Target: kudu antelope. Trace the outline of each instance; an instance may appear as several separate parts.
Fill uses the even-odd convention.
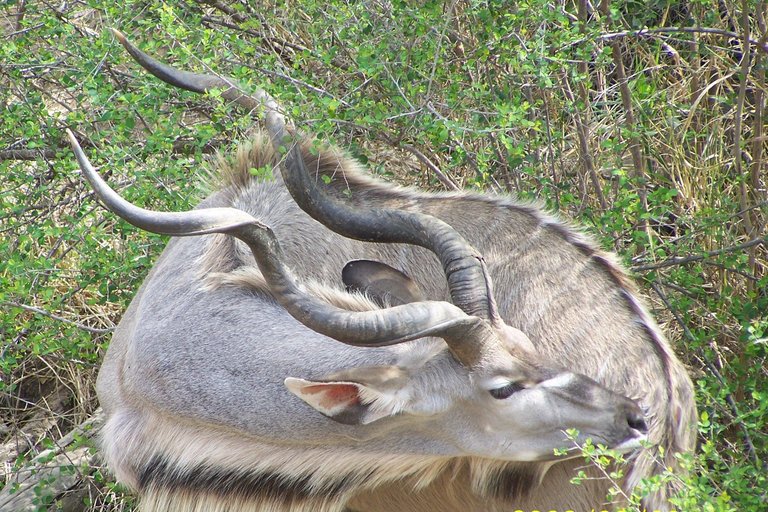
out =
[[[118,39],[144,68],[172,85],[199,92],[220,88],[225,98],[249,109],[264,109],[269,137],[258,135],[238,149],[234,165],[221,162],[222,187],[191,212],[163,213],[143,210],[121,199],[95,172],[70,131],[70,138],[82,170],[105,205],[124,219],[145,230],[180,237],[171,240],[117,327],[98,379],[98,394],[108,418],[102,443],[104,457],[117,478],[139,493],[143,511],[440,511],[585,510],[603,506],[611,481],[596,477],[576,486],[568,482],[585,463],[574,446],[589,439],[629,455],[622,487],[627,493],[642,479],[676,467],[675,454],[692,450],[695,415],[691,382],[618,264],[585,236],[536,207],[505,197],[467,193],[426,193],[385,184],[365,175],[353,158],[300,136],[265,92],[251,97],[227,79],[175,70],[143,54],[115,30]],[[646,498],[646,507],[666,510],[673,484],[665,484]],[[269,165],[276,170],[271,180],[252,177],[248,170]],[[575,440],[564,431],[576,429]]]

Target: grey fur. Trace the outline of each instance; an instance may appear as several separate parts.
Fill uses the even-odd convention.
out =
[[[225,458],[250,449],[270,473],[283,471],[284,479],[309,478],[321,490],[342,470],[354,467],[356,487],[346,487],[322,505],[333,511],[347,503],[360,510],[505,510],[602,505],[608,483],[570,486],[568,469],[583,462],[523,463],[477,459],[415,425],[401,425],[394,436],[386,421],[365,425],[341,425],[314,412],[288,392],[281,381],[289,376],[320,380],[337,371],[360,367],[417,364],[432,381],[420,381],[421,393],[462,394],[466,372],[436,339],[388,348],[358,348],[345,346],[316,334],[294,321],[270,296],[253,267],[253,258],[241,242],[221,235],[172,240],[127,311],[116,332],[99,377],[98,394],[109,418],[104,448],[109,463],[123,481],[137,488],[142,462],[162,455],[181,472],[219,456],[213,453],[195,458],[200,449],[189,440],[216,444]],[[621,394],[638,399],[648,416],[650,440],[666,449],[665,459],[657,462],[649,449],[634,458],[625,486],[675,464],[673,454],[692,450],[695,415],[690,380],[614,259],[598,250],[588,238],[533,206],[507,198],[467,193],[429,194],[377,182],[362,174],[355,163],[334,149],[314,163],[319,174],[338,177],[331,184],[339,194],[349,185],[353,200],[416,209],[437,216],[453,226],[484,254],[494,281],[500,311],[507,324],[521,328],[535,344],[540,364],[573,368]],[[342,290],[340,270],[348,260],[365,258],[385,262],[411,276],[430,299],[448,300],[448,293],[438,260],[426,250],[403,245],[383,245],[351,241],[328,231],[297,208],[277,176],[272,182],[243,178],[248,169],[275,162],[270,145],[257,137],[232,169],[222,171],[232,177],[200,207],[231,206],[244,210],[272,227],[281,242],[288,263],[301,281],[315,282],[314,287]],[[171,489],[144,493],[146,510],[186,510],[150,504],[184,503]],[[500,475],[531,475],[515,481],[542,483],[507,499],[499,498],[499,487],[519,485],[499,483]],[[666,487],[646,500],[649,508],[667,509]],[[302,510],[295,497],[270,504],[273,510]],[[232,468],[256,469],[235,459]],[[483,433],[467,431],[463,435],[480,437]],[[183,446],[173,445],[170,432]],[[214,496],[212,504],[229,498]]]
[[[507,343],[473,357],[452,340],[450,352],[441,339],[425,338],[393,347],[363,348],[341,344],[307,328],[287,313],[284,297],[259,271],[248,246],[221,233],[171,241],[132,303],[114,335],[96,387],[108,418],[103,441],[104,457],[119,479],[140,492],[144,512],[243,510],[286,511],[398,510],[403,511],[493,511],[602,508],[610,482],[596,477],[577,487],[568,483],[583,460],[554,458],[552,447],[567,447],[561,428],[577,428],[579,443],[588,437],[612,446],[629,447],[645,435],[655,447],[634,452],[621,485],[629,493],[641,479],[678,466],[674,455],[693,450],[695,415],[691,382],[619,264],[584,235],[534,206],[503,197],[467,193],[431,194],[385,184],[365,175],[354,161],[335,148],[313,148],[307,143],[300,153],[289,152],[289,160],[302,159],[312,175],[330,177],[329,194],[358,207],[382,207],[429,214],[455,228],[483,257],[495,288],[489,311],[502,317],[492,334]],[[285,260],[308,295],[350,311],[374,311],[388,295],[403,303],[422,293],[428,300],[451,301],[443,266],[432,253],[417,246],[358,242],[334,234],[296,207],[278,172],[272,180],[255,180],[248,170],[278,165],[272,146],[259,134],[239,148],[233,167],[219,162],[222,183],[198,208],[233,207],[271,227],[281,244]],[[265,102],[272,140],[281,140],[284,120],[269,96],[249,97],[227,79],[177,72],[141,53],[116,31],[116,35],[140,63],[171,84],[198,91],[224,86],[226,96],[248,108]],[[340,271],[349,260],[375,260],[398,270],[379,277],[355,275],[353,285],[372,296],[344,293]],[[674,478],[644,500],[648,509],[668,510]],[[507,399],[490,397],[509,383]],[[82,166],[89,165],[72,138]]]

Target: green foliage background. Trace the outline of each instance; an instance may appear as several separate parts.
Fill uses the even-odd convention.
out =
[[[768,458],[768,278],[765,105],[768,52],[765,1],[612,1],[590,8],[583,2],[457,0],[448,2],[386,0],[277,2],[195,1],[164,3],[152,0],[115,3],[96,0],[59,4],[22,0],[0,3],[0,384],[0,435],[12,469],[3,482],[11,487],[26,461],[86,418],[97,406],[92,386],[109,334],[166,241],[124,224],[105,212],[82,182],[62,130],[73,128],[102,172],[131,201],[160,210],[188,210],[204,196],[206,154],[233,147],[253,121],[215,97],[202,98],[170,88],[138,69],[106,28],[118,27],[144,50],[183,69],[215,71],[236,78],[249,89],[263,87],[287,107],[299,126],[346,147],[384,178],[439,191],[452,186],[518,194],[580,222],[635,271],[658,317],[695,379],[700,417],[700,443],[680,506],[682,510],[759,510],[768,508],[766,466]],[[92,510],[120,510],[131,506],[98,470],[78,467],[84,484],[75,496]],[[40,510],[66,499],[39,489]],[[47,418],[41,432],[28,429]]]

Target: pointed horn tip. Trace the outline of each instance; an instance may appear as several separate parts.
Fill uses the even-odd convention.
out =
[[[128,42],[126,36],[121,32],[117,29],[110,27],[109,29],[112,33],[118,40],[121,44],[125,46]]]
[[[76,138],[73,132],[68,128],[66,128],[65,131],[68,137],[70,145],[71,146],[73,150],[75,150],[80,147],[79,143]]]
[[[92,181],[88,177],[95,173],[91,170],[91,165],[75,135],[69,128],[65,129],[72,150],[77,160],[79,168],[89,181]]]
[[[83,176],[92,184],[96,181],[101,180],[101,178],[94,169],[89,159],[85,154],[74,133],[68,128],[65,129],[71,147],[77,161],[80,170]]]

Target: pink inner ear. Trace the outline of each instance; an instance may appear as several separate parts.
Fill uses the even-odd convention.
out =
[[[318,405],[324,408],[329,409],[343,405],[346,406],[356,405],[360,403],[357,386],[353,384],[341,383],[324,383],[320,384],[309,385],[302,388],[303,393],[311,395],[322,394],[322,397],[317,401]]]

